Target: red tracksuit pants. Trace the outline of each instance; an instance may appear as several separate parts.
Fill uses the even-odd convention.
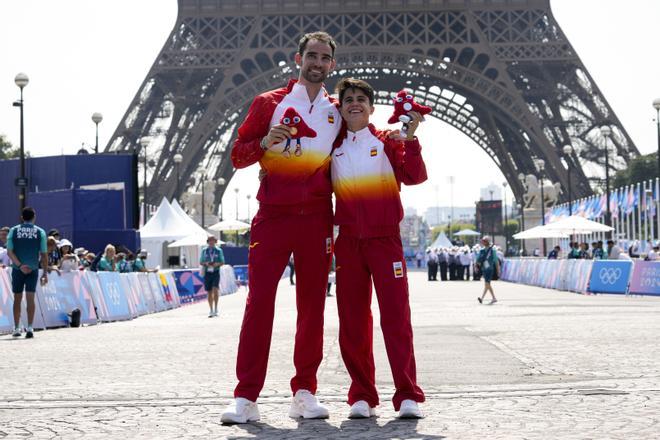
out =
[[[393,399],[394,408],[398,411],[402,400],[409,399],[422,403],[425,399],[423,392],[417,384],[406,269],[400,237],[394,236],[361,239],[342,235],[341,230],[335,245],[336,267],[336,292],[340,325],[339,340],[342,356],[352,381],[348,395],[349,405],[364,399],[372,408],[379,404],[379,400],[375,384],[375,370],[373,352],[373,320],[371,311],[372,281],[375,286],[380,312],[380,323],[396,390]]]
[[[290,380],[293,393],[300,389],[305,389],[315,394],[317,387],[316,372],[322,360],[324,311],[329,266],[332,253],[332,210],[314,214],[266,213],[261,209],[252,222],[251,241],[248,259],[249,289],[240,336],[236,370],[238,382],[233,395],[256,401],[264,385],[271,341],[277,286],[293,252],[296,276],[296,290],[297,320],[294,353],[295,376]]]

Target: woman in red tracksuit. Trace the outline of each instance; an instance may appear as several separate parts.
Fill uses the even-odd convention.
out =
[[[393,399],[393,403],[401,418],[422,418],[417,402],[424,402],[424,394],[416,382],[416,374],[406,268],[400,236],[399,224],[404,216],[399,194],[401,182],[410,185],[425,182],[427,176],[418,141],[413,135],[421,119],[421,115],[411,112],[412,121],[406,139],[401,139],[398,131],[378,131],[368,121],[374,109],[374,92],[372,87],[364,81],[347,78],[337,84],[341,114],[348,128],[337,139],[332,155],[331,176],[336,199],[335,224],[339,225],[339,235],[335,245],[337,297],[340,326],[339,337],[342,356],[352,380],[348,396],[351,418],[372,417],[379,402],[375,382],[371,305],[371,284],[375,285],[381,317],[381,326],[396,389]]]

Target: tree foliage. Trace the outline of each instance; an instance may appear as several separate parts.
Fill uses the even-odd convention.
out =
[[[19,156],[20,153],[18,148],[13,146],[5,136],[6,135],[0,135],[0,160],[20,157]]]
[[[658,165],[657,152],[636,157],[630,161],[627,168],[616,173],[611,187],[614,188],[625,186],[651,179],[658,176]]]

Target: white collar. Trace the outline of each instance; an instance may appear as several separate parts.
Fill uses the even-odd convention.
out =
[[[369,137],[372,137],[373,135],[371,132],[369,124],[365,127],[355,132],[353,132],[349,130],[347,130],[347,138],[351,141],[360,141]]]
[[[310,104],[315,105],[325,94],[325,88],[322,86],[319,92],[313,101],[310,102],[306,87],[297,82],[293,86],[289,95],[294,98],[302,100]]]

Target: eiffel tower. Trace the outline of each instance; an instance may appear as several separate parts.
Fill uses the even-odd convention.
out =
[[[524,191],[518,174],[538,174],[533,162],[536,157],[545,160],[545,178],[568,187],[567,164],[571,165],[574,197],[589,196],[605,175],[605,144],[599,128],[606,125],[612,129],[609,164],[612,172],[626,167],[628,160],[640,154],[552,14],[548,0],[179,0],[177,22],[108,144],[105,151],[142,153],[141,138],[149,137],[149,203],[157,203],[162,196],[178,197],[182,191],[200,186],[200,169],[207,170],[207,179],[231,179],[234,171],[229,155],[236,132],[254,95],[283,85],[298,73],[293,58],[301,34],[320,29],[333,35],[338,44],[336,72],[327,81],[329,91],[340,77],[351,76],[369,81],[378,92],[376,104],[391,104],[391,97],[402,88],[410,89],[419,101],[433,108],[432,115],[462,131],[481,147],[500,168],[519,201]],[[215,189],[218,202],[227,185]],[[184,159],[177,165],[172,158],[179,152]],[[563,154],[565,144],[574,147],[570,155]]]

